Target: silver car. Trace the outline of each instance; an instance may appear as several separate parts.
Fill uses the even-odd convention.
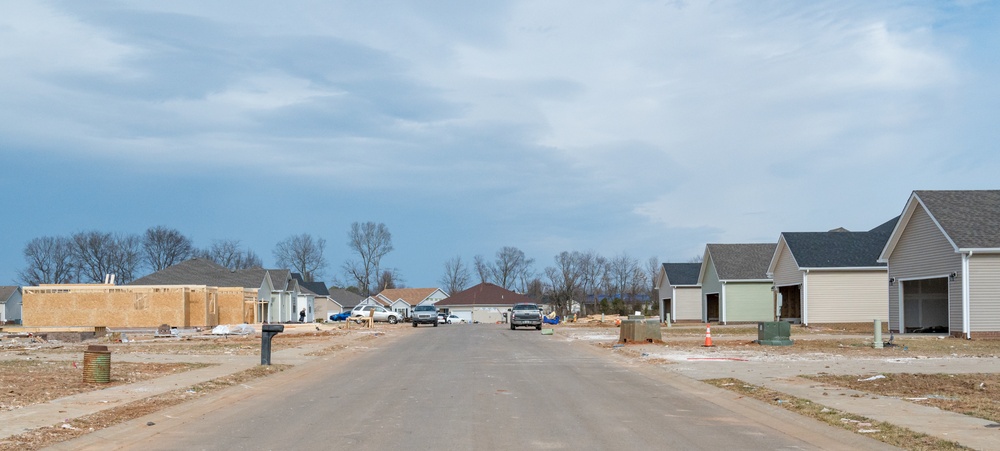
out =
[[[510,327],[512,331],[518,326],[533,326],[539,331],[542,327],[542,316],[541,309],[537,304],[529,303],[519,303],[514,305],[510,313]]]
[[[432,324],[436,328],[438,324],[438,315],[437,308],[432,305],[418,305],[413,308],[412,317],[412,321],[413,327],[417,327],[420,324]]]
[[[381,306],[375,305],[357,305],[352,311],[351,316],[356,322],[360,322],[364,318],[372,316],[374,321],[379,322],[387,322],[391,324],[396,324],[399,320],[399,314],[388,310]]]

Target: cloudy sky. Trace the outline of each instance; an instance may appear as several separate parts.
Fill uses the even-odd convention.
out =
[[[438,286],[446,259],[491,256],[504,245],[521,248],[543,269],[558,252],[577,250],[681,262],[702,254],[705,243],[774,242],[782,231],[867,230],[899,214],[912,189],[999,189],[998,112],[1000,105],[1000,7],[991,2],[959,1],[490,1],[242,1],[24,2],[2,0],[0,4],[0,149],[4,161],[0,197],[7,218],[0,239],[0,283],[14,283],[28,240],[89,230],[138,233],[158,224],[179,230],[204,247],[216,239],[240,239],[272,266],[274,244],[293,234],[307,233],[327,239],[328,280],[340,275],[351,222],[385,222],[396,246],[382,263],[398,269],[407,286]]]

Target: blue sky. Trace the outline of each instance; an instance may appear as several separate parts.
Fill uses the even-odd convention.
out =
[[[459,254],[467,261],[512,245],[525,251],[540,272],[561,251],[585,250],[678,262],[700,255],[706,243],[774,242],[782,231],[867,230],[900,213],[910,191],[917,189],[996,189],[1000,166],[998,143],[1000,8],[991,2],[823,1],[643,1],[347,2],[325,1],[0,2],[0,150],[4,163],[0,200],[8,217],[0,241],[0,283],[12,283],[23,264],[22,248],[31,238],[90,230],[139,233],[156,224],[178,229],[204,248],[214,239],[240,239],[272,266],[274,244],[293,234],[307,233],[327,239],[328,281],[350,255],[346,243],[351,222],[384,222],[392,232],[395,249],[382,263],[398,269],[408,287],[438,286],[445,261]]]

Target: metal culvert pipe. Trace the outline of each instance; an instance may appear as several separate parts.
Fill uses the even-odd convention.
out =
[[[110,383],[111,353],[105,345],[90,345],[84,353],[83,366],[84,373],[83,378],[84,383]]]

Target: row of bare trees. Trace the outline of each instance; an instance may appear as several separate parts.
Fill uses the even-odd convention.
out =
[[[102,283],[109,274],[114,274],[116,283],[128,283],[144,274],[146,270],[154,272],[195,257],[210,259],[231,269],[238,269],[261,266],[261,260],[251,249],[241,247],[239,240],[216,240],[206,249],[196,249],[191,240],[175,229],[158,226],[147,229],[143,234],[112,233],[94,230],[81,232],[68,236],[46,236],[35,238],[28,242],[23,250],[26,266],[17,273],[21,284],[26,285],[69,283]]]
[[[636,258],[624,253],[608,258],[594,252],[564,251],[554,256],[554,264],[537,274],[533,268],[534,260],[525,256],[524,252],[515,247],[508,246],[499,249],[491,261],[480,255],[474,257],[471,272],[467,263],[459,255],[444,262],[444,276],[438,281],[451,294],[467,289],[475,273],[480,282],[489,282],[551,304],[560,315],[568,311],[571,301],[596,303],[602,298],[619,299],[626,303],[634,303],[650,294],[661,264],[656,257],[649,258],[644,265]]]
[[[46,236],[33,239],[27,243],[23,251],[26,264],[18,273],[20,285],[31,285],[67,283],[102,283],[109,274],[114,274],[116,283],[126,284],[146,274],[158,271],[192,258],[205,258],[233,270],[262,267],[262,260],[254,251],[235,239],[214,240],[207,248],[196,248],[191,239],[177,230],[161,226],[148,228],[143,234],[112,233],[93,230],[66,236]],[[346,260],[343,266],[344,274],[351,283],[356,283],[356,291],[366,296],[372,292],[401,285],[402,278],[396,269],[382,267],[382,258],[393,250],[391,234],[385,224],[369,222],[362,223],[354,222],[348,233],[348,247],[356,257]],[[321,280],[328,266],[325,254],[326,240],[304,233],[290,236],[276,244],[273,253],[276,265],[300,273],[306,282]]]

